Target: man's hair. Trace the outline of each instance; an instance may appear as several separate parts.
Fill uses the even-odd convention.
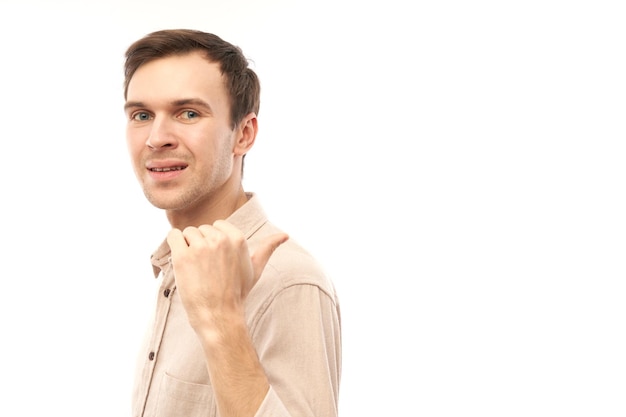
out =
[[[250,111],[258,115],[260,104],[260,82],[255,72],[248,67],[249,62],[240,48],[228,42],[213,34],[195,30],[183,29],[173,29],[153,32],[134,42],[127,50],[125,55],[124,76],[124,97],[126,98],[130,81],[137,70],[142,65],[154,60],[171,56],[182,55],[198,51],[204,53],[208,61],[219,64],[221,72],[225,80],[225,85],[230,101],[230,116],[233,129]]]

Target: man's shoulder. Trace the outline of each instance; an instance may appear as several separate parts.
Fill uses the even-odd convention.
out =
[[[274,291],[285,289],[292,286],[301,285],[312,285],[316,286],[334,298],[334,287],[323,266],[309,250],[308,250],[295,239],[291,236],[287,241],[278,247],[271,256],[265,268],[261,279],[265,280],[265,284],[271,285]],[[268,222],[259,231],[256,239],[260,240],[269,235],[282,232],[282,230]]]

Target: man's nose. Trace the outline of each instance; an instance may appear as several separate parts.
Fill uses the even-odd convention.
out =
[[[146,144],[150,149],[157,150],[163,148],[168,148],[175,147],[177,143],[175,134],[173,130],[172,121],[168,120],[167,118],[155,117],[152,124]]]

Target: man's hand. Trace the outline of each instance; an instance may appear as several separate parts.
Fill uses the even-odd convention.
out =
[[[274,250],[289,238],[283,233],[270,236],[263,241],[254,254],[250,257],[247,241],[239,230],[226,221],[217,221],[212,226],[188,227],[183,230],[172,229],[166,238],[170,247],[177,289],[191,325],[197,334],[205,352],[207,367],[220,415],[227,417],[244,415],[253,416],[269,390],[269,382],[260,363],[245,322],[244,300],[259,278]]]
[[[238,229],[226,221],[218,220],[212,226],[188,227],[183,230],[173,229],[169,232],[167,239],[170,248],[177,288],[191,324],[197,330],[197,326],[216,325],[224,318],[234,314],[243,314],[243,301],[260,277],[263,270],[274,250],[289,238],[284,232],[267,237],[251,257],[246,239]]]

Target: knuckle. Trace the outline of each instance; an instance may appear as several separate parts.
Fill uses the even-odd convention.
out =
[[[182,232],[184,236],[188,236],[190,233],[194,233],[193,232],[196,228],[192,226],[188,226],[184,228]]]
[[[198,230],[202,232],[204,234],[210,232],[211,228],[210,226],[206,225],[202,225],[198,227]]]
[[[243,235],[239,234],[237,234],[231,239],[233,240],[233,244],[237,247],[241,247],[247,245],[247,241]]]

